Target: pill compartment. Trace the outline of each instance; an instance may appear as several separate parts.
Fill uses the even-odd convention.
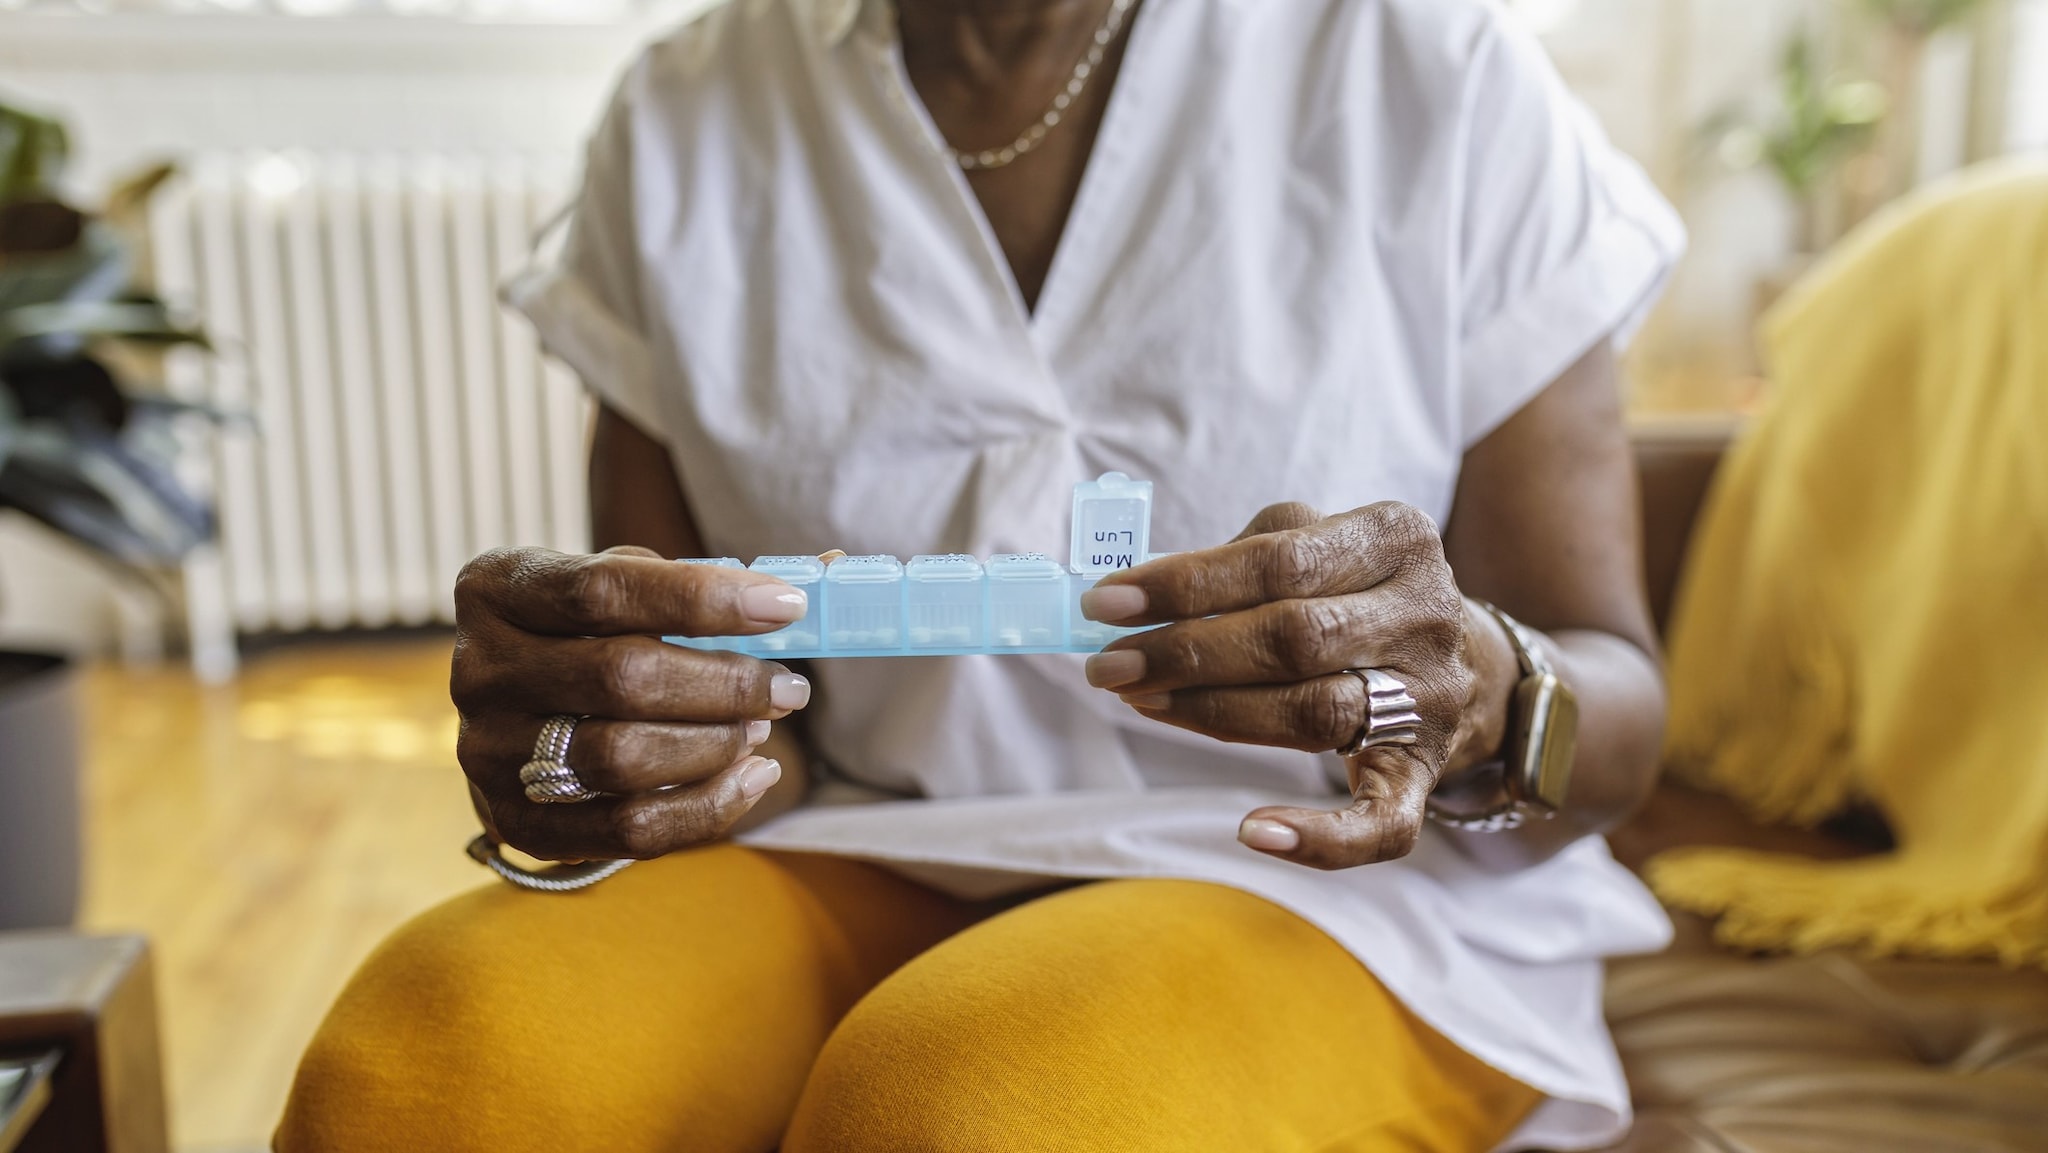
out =
[[[1121,472],[1110,472],[1093,481],[1077,484],[1074,491],[1070,566],[1074,572],[1100,576],[1141,564],[1148,556],[1153,487],[1151,481],[1136,481]]]
[[[983,642],[986,608],[984,567],[975,557],[963,555],[915,556],[906,568],[906,588],[908,645],[912,650],[978,648]]]
[[[1077,648],[1100,648],[1115,639],[1132,631],[1090,620],[1082,615],[1080,604],[1081,595],[1091,589],[1099,582],[1100,575],[1091,573],[1069,573],[1069,611],[1071,616],[1067,639]]]
[[[894,556],[866,556],[840,558],[825,569],[824,620],[827,650],[894,650],[904,645],[905,570],[901,562]]]
[[[1159,626],[1148,625],[1133,627],[1110,625],[1089,620],[1083,616],[1080,607],[1081,595],[1096,586],[1103,574],[1070,573],[1069,608],[1071,619],[1068,631],[1068,643],[1074,651],[1098,650],[1116,639],[1146,631]]]
[[[776,577],[804,592],[809,600],[805,617],[780,630],[748,638],[741,650],[771,657],[785,652],[817,650],[820,646],[820,630],[822,582],[826,569],[825,563],[815,556],[760,556],[748,567],[752,571]]]
[[[1065,568],[1043,553],[999,555],[990,559],[987,566],[989,618],[988,646],[994,649],[1040,648],[1063,648],[1067,642],[1067,610],[1070,597],[1069,576]]]

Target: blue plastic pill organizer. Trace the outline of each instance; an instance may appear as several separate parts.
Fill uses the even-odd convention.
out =
[[[1148,559],[1153,484],[1113,472],[1075,487],[1070,565],[1062,565],[1044,553],[996,555],[984,562],[967,555],[916,556],[907,565],[894,556],[843,557],[828,565],[816,556],[764,556],[747,565],[732,557],[678,562],[746,569],[772,575],[805,592],[810,603],[804,618],[776,632],[748,637],[665,637],[671,643],[704,650],[734,651],[775,658],[918,656],[1095,652],[1116,638],[1144,630],[1103,625],[1082,617],[1079,596],[1105,576]]]

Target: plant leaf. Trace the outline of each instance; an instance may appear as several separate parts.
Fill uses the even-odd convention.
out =
[[[69,135],[59,120],[13,105],[0,103],[0,203],[9,203],[45,192],[55,186],[70,153]]]
[[[118,450],[111,440],[77,440],[44,427],[22,429],[0,474],[0,507],[12,507],[126,564],[154,567],[174,563],[211,536],[211,516],[197,521],[191,514],[192,501],[166,500],[157,482],[166,478],[138,475],[135,461]]]
[[[131,405],[114,377],[102,363],[89,357],[81,356],[56,360],[19,359],[14,363],[0,362],[0,383],[11,396],[23,422],[49,422],[66,427],[118,430],[128,422]]]
[[[102,211],[102,216],[118,222],[140,220],[154,194],[180,171],[173,162],[158,162],[121,180],[109,193]]]
[[[129,252],[114,230],[95,222],[86,226],[79,244],[56,252],[12,257],[0,269],[0,313],[24,306],[65,301],[102,301],[119,299],[128,290],[131,268]]]
[[[207,402],[181,400],[154,392],[128,396],[128,402],[132,412],[153,414],[169,419],[185,416],[201,417],[216,425],[255,428],[254,414],[245,409],[231,408]]]
[[[162,304],[148,301],[65,301],[25,306],[0,314],[0,355],[22,341],[36,340],[46,343],[46,355],[59,355],[90,340],[112,338],[168,344],[188,344],[210,349],[211,345],[202,329],[177,321]]]
[[[4,391],[0,391],[0,467],[4,469],[19,422],[12,400]]]

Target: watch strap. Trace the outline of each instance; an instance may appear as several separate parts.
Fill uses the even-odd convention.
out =
[[[1473,602],[1495,619],[1503,628],[1515,653],[1524,677],[1554,673],[1554,667],[1532,630],[1488,601],[1473,598]]]
[[[1450,815],[1431,805],[1426,811],[1428,818],[1439,825],[1470,832],[1491,833],[1510,831],[1523,827],[1533,819],[1542,819],[1539,811],[1523,802],[1511,801],[1504,806],[1481,814],[1465,815]]]
[[[1510,784],[1505,790],[1507,797],[1500,805],[1478,813],[1456,814],[1440,809],[1432,799],[1425,810],[1429,820],[1444,826],[1472,832],[1493,833],[1518,829],[1533,821],[1548,819],[1556,814],[1552,811],[1524,800]],[[1473,597],[1472,601],[1500,623],[1515,653],[1523,679],[1554,674],[1554,666],[1531,630],[1490,602]]]

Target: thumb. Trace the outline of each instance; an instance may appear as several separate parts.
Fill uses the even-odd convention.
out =
[[[1334,811],[1273,806],[1252,811],[1240,828],[1239,839],[1256,850],[1317,869],[1343,869],[1400,858],[1413,850],[1425,821],[1428,800],[1437,775],[1423,757],[1406,748],[1389,747],[1368,750],[1354,766],[1354,798],[1347,807]]]

